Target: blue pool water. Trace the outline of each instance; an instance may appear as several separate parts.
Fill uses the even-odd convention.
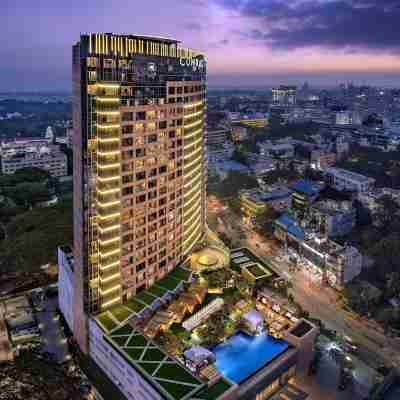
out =
[[[258,336],[250,336],[240,332],[227,340],[227,341],[216,346],[213,351],[216,357],[216,365],[220,372],[235,383],[240,383],[246,379],[279,355],[285,351],[288,347],[288,343],[283,340],[277,340],[265,333]]]

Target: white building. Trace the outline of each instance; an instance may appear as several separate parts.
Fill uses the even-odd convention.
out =
[[[270,141],[267,141],[259,144],[260,150],[260,154],[268,156],[275,158],[284,159],[289,159],[293,158],[295,154],[295,150],[293,144],[287,143],[279,143],[275,144]]]
[[[26,144],[22,147],[14,148],[6,147],[2,153],[1,168],[3,174],[12,174],[19,169],[24,168],[39,168],[47,171],[54,177],[62,177],[68,175],[67,162],[67,157],[65,153],[61,152],[57,146],[48,146],[46,141],[46,145],[40,145],[36,143],[30,145]]]
[[[0,157],[5,158],[12,157],[18,155],[22,155],[28,153],[35,153],[39,152],[42,147],[47,147],[48,143],[46,139],[40,138],[16,138],[9,140],[4,140],[1,142],[0,153]]]
[[[57,251],[58,253],[58,285],[59,307],[66,320],[71,331],[73,331],[73,310],[74,288],[74,266],[72,249],[68,246],[60,246]]]
[[[325,172],[325,177],[328,184],[329,185],[334,188],[341,191],[347,191],[366,192],[371,191],[375,184],[375,179],[353,172],[344,169],[331,167],[333,168],[328,168]]]
[[[51,126],[48,126],[46,130],[45,137],[47,141],[49,144],[53,143],[54,139],[54,134],[53,130]]]
[[[326,280],[331,286],[337,289],[343,289],[346,283],[350,282],[361,273],[363,262],[362,254],[355,247],[349,246],[342,246],[335,242],[326,238],[316,237],[302,242],[300,251],[302,258],[311,277],[316,282],[321,283]]]

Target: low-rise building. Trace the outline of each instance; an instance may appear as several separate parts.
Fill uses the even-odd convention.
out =
[[[342,160],[346,158],[350,151],[350,146],[349,142],[344,136],[340,135],[336,138],[335,142],[335,146],[336,156],[337,160]]]
[[[49,146],[48,140],[45,138],[29,137],[24,138],[15,138],[1,141],[0,150],[0,154],[2,158],[8,158],[29,153],[35,153],[39,152],[41,148]]]
[[[340,168],[330,167],[325,172],[325,178],[328,185],[340,191],[355,191],[360,193],[367,192],[371,191],[375,184],[375,179],[347,170]]]
[[[238,124],[232,126],[231,137],[233,142],[240,142],[247,139],[247,127],[239,124]]]
[[[318,170],[323,171],[335,165],[336,161],[336,155],[335,153],[322,150],[318,149],[319,150],[312,150],[310,156],[310,163],[311,167]]]
[[[34,144],[11,149],[7,147],[2,154],[1,161],[2,174],[12,174],[19,169],[24,168],[38,168],[46,170],[54,177],[62,177],[68,175],[67,166],[67,158],[66,154],[60,151],[58,146],[50,145],[38,145],[35,141]]]
[[[263,214],[267,208],[266,204],[262,198],[262,192],[255,190],[250,190],[246,191],[242,191],[239,196],[240,199],[241,209],[244,215],[244,219],[245,219],[247,223],[253,222],[255,218],[259,215]]]
[[[268,156],[273,158],[280,159],[292,159],[295,154],[295,150],[293,144],[289,143],[275,143],[275,144],[270,141],[267,141],[259,144],[260,150],[260,154]]]
[[[268,123],[269,118],[267,113],[262,113],[258,112],[254,113],[231,112],[228,115],[228,119],[231,125],[232,126],[236,124],[240,124],[248,126],[256,127],[261,128],[265,127]]]
[[[347,201],[322,200],[313,204],[310,210],[310,221],[314,228],[323,236],[332,237],[342,236],[350,233],[356,224],[356,209],[353,207],[351,202]]]
[[[361,273],[363,262],[362,254],[354,247],[345,245],[345,247],[324,236],[319,236],[307,231],[290,216],[285,214],[275,222],[275,237],[284,243],[285,248],[290,252],[294,252],[302,263],[305,270],[310,274],[310,279],[319,284],[326,283],[339,290],[343,289],[344,285],[351,281]]]
[[[322,189],[323,185],[313,181],[307,179],[303,179],[296,182],[292,187],[293,192],[292,197],[292,207],[295,212],[301,217],[307,214],[312,203],[317,199],[318,195]]]
[[[230,171],[237,172],[244,174],[250,174],[251,172],[250,168],[245,165],[233,160],[228,160],[226,161],[220,161],[215,164],[215,171],[218,176],[223,180],[227,177]]]
[[[206,143],[208,148],[213,148],[222,146],[227,141],[229,134],[229,130],[224,128],[216,127],[207,127],[206,136]]]
[[[0,303],[0,320],[2,315],[7,327],[10,340],[10,344],[14,349],[19,345],[23,345],[39,338],[40,336],[40,330],[39,330],[33,309],[26,295],[21,295],[21,296],[10,298],[5,300]]]
[[[209,174],[217,174],[217,164],[223,162],[230,160],[235,150],[235,146],[230,142],[223,143],[223,145],[210,148],[207,148],[207,167]]]
[[[289,186],[282,185],[276,184],[278,185],[273,185],[265,188],[263,192],[262,198],[265,203],[274,210],[279,212],[290,209],[292,206],[292,195],[293,191]]]

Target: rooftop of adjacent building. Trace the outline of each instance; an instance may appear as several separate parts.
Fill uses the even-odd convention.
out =
[[[372,178],[368,177],[361,174],[340,168],[335,167],[331,167],[326,170],[326,174],[334,175],[342,178],[360,182],[361,183],[373,182],[375,180]]]
[[[350,201],[342,201],[326,200],[322,200],[313,204],[312,208],[324,214],[326,214],[332,216],[353,211],[352,204]]]
[[[313,196],[314,195],[318,194],[322,189],[324,185],[320,183],[307,179],[302,179],[292,184],[292,189],[296,192],[297,192]]]
[[[345,245],[343,246],[336,242],[326,237],[313,232],[308,231],[298,223],[294,217],[287,213],[285,213],[276,220],[275,223],[287,231],[291,235],[301,241],[306,247],[322,256],[338,257],[346,252],[357,252],[357,250],[353,247]]]

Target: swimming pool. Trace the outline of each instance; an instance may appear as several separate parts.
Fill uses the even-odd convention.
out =
[[[286,350],[289,346],[287,342],[283,340],[277,340],[265,333],[257,336],[250,336],[240,332],[227,340],[227,341],[216,346],[213,351],[216,358],[216,366],[222,374],[234,382],[239,384],[271,361]]]

